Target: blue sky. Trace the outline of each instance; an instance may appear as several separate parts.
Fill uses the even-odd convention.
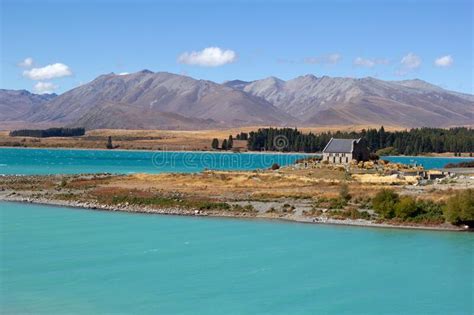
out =
[[[184,74],[200,79],[207,79],[219,82],[232,79],[253,80],[271,76],[288,79],[306,74],[353,77],[371,76],[388,80],[398,80],[419,78],[452,90],[473,93],[473,1],[450,0],[440,1],[411,1],[407,0],[369,1],[214,1],[20,1],[3,0],[1,6],[1,88],[30,90],[39,92],[54,91],[60,93],[87,82],[104,73],[133,72],[146,69]]]

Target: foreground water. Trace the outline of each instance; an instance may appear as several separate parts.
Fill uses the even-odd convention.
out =
[[[1,244],[0,295],[2,313],[87,314],[95,313],[152,314],[367,314],[471,314],[473,310],[473,234],[463,233],[392,230],[297,224],[278,222],[161,216],[103,212],[24,204],[0,203]]]
[[[175,172],[198,172],[205,169],[224,170],[250,170],[268,168],[275,162],[282,166],[292,164],[298,159],[307,156],[303,154],[264,154],[244,153],[240,154],[232,153],[186,152],[163,152],[125,151],[87,150],[0,148],[0,174],[44,175],[50,174],[101,173],[105,172],[126,174],[143,172],[150,173]],[[450,158],[408,157],[382,157],[391,161],[408,164],[422,164],[427,169],[444,167],[447,163],[456,163],[470,159]]]

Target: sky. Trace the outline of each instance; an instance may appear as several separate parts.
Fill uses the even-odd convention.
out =
[[[130,73],[146,69],[156,72],[165,71],[218,82],[237,79],[249,81],[274,76],[286,80],[307,74],[346,77],[373,77],[386,80],[402,80],[418,78],[451,90],[473,94],[473,0],[417,0],[305,1],[275,0],[235,1],[183,0],[171,1],[123,0],[43,1],[1,0],[1,66],[0,89],[24,89],[38,93],[61,93],[88,82],[105,73]]]

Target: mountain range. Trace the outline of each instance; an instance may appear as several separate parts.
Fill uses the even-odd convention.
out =
[[[238,80],[228,81],[221,84],[205,80],[197,80],[187,76],[145,70],[131,74],[119,75],[113,73],[100,76],[88,83],[77,87],[60,95],[50,94],[37,95],[26,91],[0,90],[0,122],[20,121],[29,124],[79,126],[89,129],[107,128],[124,129],[195,129],[218,128],[249,125],[298,126],[333,125],[384,125],[408,127],[434,126],[441,127],[473,125],[474,96],[446,90],[421,80],[385,81],[369,77],[360,79],[307,75],[286,81],[273,77],[249,82]]]

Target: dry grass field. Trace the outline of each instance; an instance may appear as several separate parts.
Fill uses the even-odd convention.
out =
[[[58,137],[50,138],[10,137],[8,131],[0,131],[0,146],[29,147],[74,148],[84,148],[105,149],[108,137],[111,136],[114,145],[121,149],[142,150],[210,150],[212,139],[217,138],[221,141],[228,138],[230,134],[234,136],[241,132],[250,132],[266,126],[250,126],[245,127],[226,129],[181,131],[167,130],[127,130],[105,129],[87,131],[85,136],[69,138],[62,138]],[[321,127],[309,127],[299,128],[302,132],[307,133],[311,132],[316,133],[341,130],[342,131],[357,131],[366,128],[378,128],[381,126],[323,126]],[[246,141],[234,141],[234,149],[246,150]],[[402,129],[399,127],[386,127],[386,130],[397,130]]]

